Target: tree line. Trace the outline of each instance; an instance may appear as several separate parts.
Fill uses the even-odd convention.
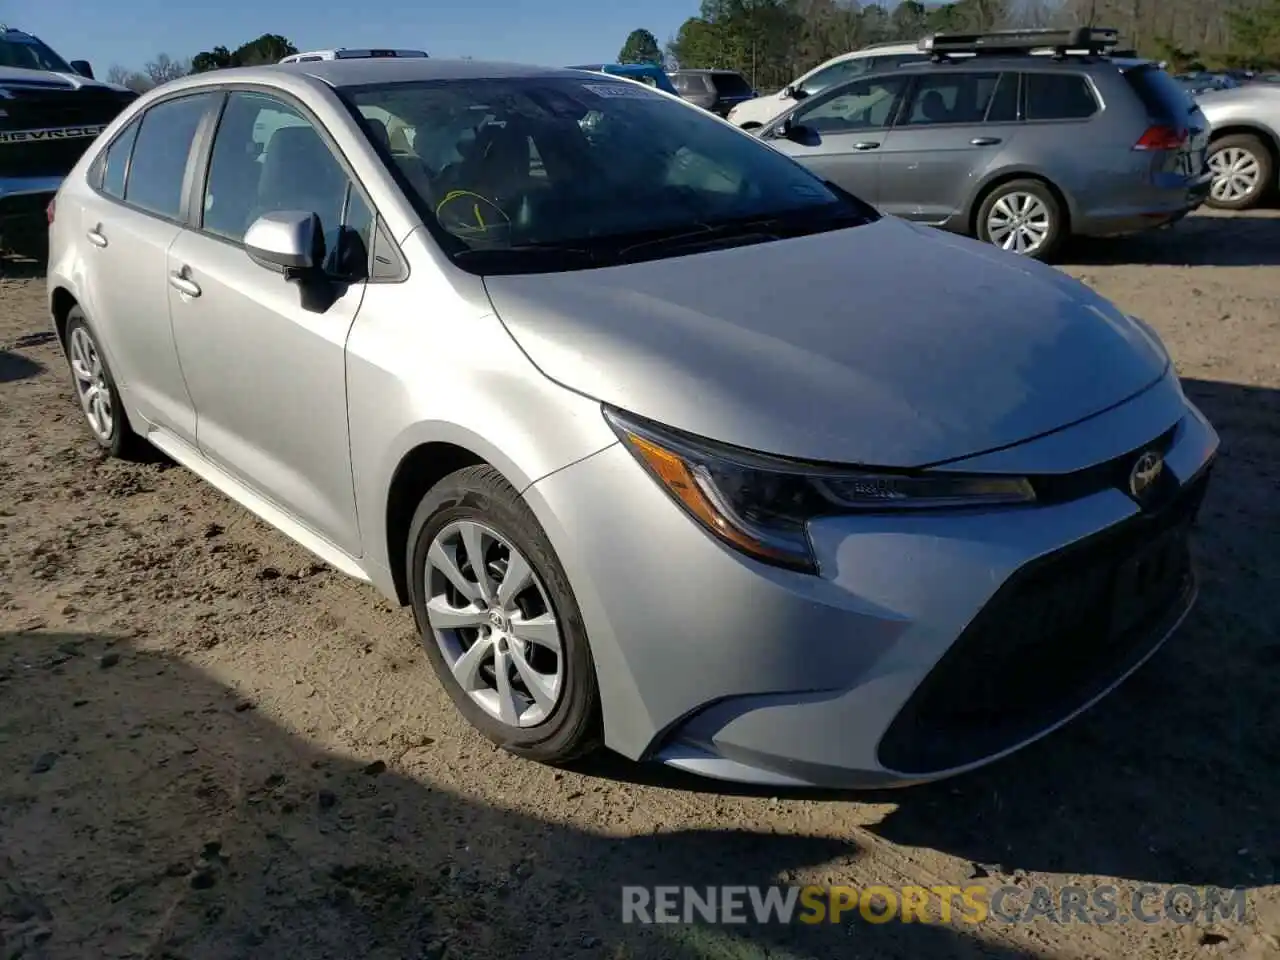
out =
[[[107,75],[108,81],[126,86],[140,93],[181,76],[223,68],[272,64],[299,51],[286,37],[275,34],[264,34],[234,49],[219,45],[199,53],[188,60],[175,59],[164,53],[159,54],[156,59],[147,63],[141,71],[134,71],[117,65],[110,68]]]
[[[942,4],[903,0],[898,3],[860,3],[855,0],[702,0],[699,14],[685,21],[663,50],[649,30],[633,30],[619,55],[620,62],[660,62],[669,67],[734,69],[744,74],[758,90],[776,89],[829,57],[879,42],[914,41],[931,32],[1096,25],[1119,29],[1122,45],[1168,63],[1173,71],[1227,67],[1280,70],[1280,0],[958,0]]]

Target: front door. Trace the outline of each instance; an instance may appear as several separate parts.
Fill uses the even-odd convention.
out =
[[[926,223],[941,224],[960,214],[973,187],[1011,145],[1017,131],[1017,73],[952,71],[920,76],[893,130],[886,135],[880,149],[880,209],[885,213]]]
[[[168,253],[169,297],[178,351],[197,414],[196,438],[202,454],[312,531],[354,557],[360,554],[347,425],[345,342],[362,300],[373,212],[310,117],[284,100],[258,93],[236,92],[229,94],[212,148],[200,228],[183,231]],[[241,243],[250,224],[265,213],[284,210],[316,212],[324,229],[332,299],[318,304],[294,282],[250,260]]]
[[[873,76],[844,84],[806,101],[790,115],[790,129],[802,132],[803,138],[790,139],[776,126],[767,136],[771,145],[795,158],[821,177],[834,183],[869,203],[878,205],[880,193],[880,150],[887,135],[907,84],[903,76]]]

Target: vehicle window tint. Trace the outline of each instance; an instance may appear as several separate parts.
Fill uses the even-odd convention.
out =
[[[797,112],[794,122],[821,133],[833,134],[887,126],[906,83],[903,77],[882,77],[852,82],[825,96],[818,102]]]
[[[998,73],[942,73],[920,77],[910,105],[902,122],[907,125],[967,124],[982,123],[999,79]]]
[[[1015,122],[1018,118],[1018,95],[1019,75],[1015,73],[1005,73],[1001,76],[987,111],[986,122],[992,123]]]
[[[724,96],[745,96],[752,94],[752,88],[745,78],[737,73],[726,72],[711,75],[712,83],[719,95]]]
[[[203,230],[239,242],[252,222],[266,213],[288,210],[316,212],[325,231],[327,252],[336,251],[349,179],[315,128],[298,111],[281,101],[262,94],[239,92],[229,95],[214,139],[204,196]],[[263,129],[271,131],[265,143],[258,138]]]
[[[130,155],[139,131],[140,121],[135,119],[112,143],[105,153],[103,161],[101,188],[107,194],[118,199],[124,199],[126,177]]]
[[[176,219],[181,211],[184,174],[195,133],[212,95],[202,94],[163,102],[147,110],[142,119],[130,162],[124,199],[131,204],[162,216]]]
[[[1025,77],[1026,120],[1040,120],[1085,119],[1097,112],[1098,106],[1087,81],[1083,75],[1071,73],[1029,73]]]

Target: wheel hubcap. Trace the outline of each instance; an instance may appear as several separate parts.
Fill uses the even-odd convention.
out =
[[[1258,158],[1251,152],[1239,147],[1229,147],[1213,153],[1207,162],[1213,177],[1210,190],[1213,198],[1220,201],[1234,202],[1246,199],[1258,189],[1261,173],[1261,165]]]
[[[99,352],[92,337],[84,327],[76,327],[72,333],[69,346],[69,358],[79,400],[91,430],[100,441],[110,442],[114,426],[114,414],[110,391]]]
[[[469,697],[495,719],[514,727],[532,727],[546,720],[556,706],[563,688],[564,662],[562,635],[544,586],[525,557],[495,530],[474,521],[457,521],[443,528],[429,546],[425,568],[428,618],[432,634],[455,679]]]
[[[988,236],[993,244],[1019,254],[1033,254],[1043,246],[1052,229],[1052,219],[1049,209],[1041,199],[1029,193],[1016,192],[1005,195],[995,202],[988,216],[986,227]]]

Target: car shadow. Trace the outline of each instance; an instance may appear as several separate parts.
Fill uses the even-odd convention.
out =
[[[1132,236],[1100,239],[1074,238],[1058,259],[1064,265],[1093,266],[1124,265],[1214,266],[1237,267],[1280,265],[1280,217],[1271,211],[1258,210],[1240,214],[1200,213],[1188,217],[1170,227]]]
[[[623,885],[766,885],[792,870],[854,859],[861,851],[846,840],[718,827],[640,836],[597,835],[557,822],[492,807],[415,778],[406,754],[390,767],[329,753],[306,741],[190,663],[115,636],[38,632],[0,634],[0,912],[4,957],[139,956],[195,958],[538,958],[571,954],[609,958],[780,957],[827,957],[852,934],[847,924],[647,925],[622,923]],[[859,957],[1028,957],[943,925],[859,924]]]
[[[1254,888],[1280,882],[1280,692],[1280,605],[1275,597],[1280,578],[1280,442],[1280,390],[1190,379],[1183,388],[1219,431],[1222,444],[1213,482],[1199,524],[1196,547],[1201,584],[1199,601],[1183,626],[1153,658],[1106,699],[1054,734],[995,764],[947,781],[904,789],[850,793],[717,784],[664,768],[605,757],[582,769],[587,774],[633,780],[671,789],[818,800],[855,800],[896,805],[870,832],[900,845],[933,849],[974,862],[992,875],[1017,871],[1113,876],[1127,881]]]
[[[13,382],[31,378],[36,376],[44,370],[43,365],[20,354],[0,348],[0,384]]]

